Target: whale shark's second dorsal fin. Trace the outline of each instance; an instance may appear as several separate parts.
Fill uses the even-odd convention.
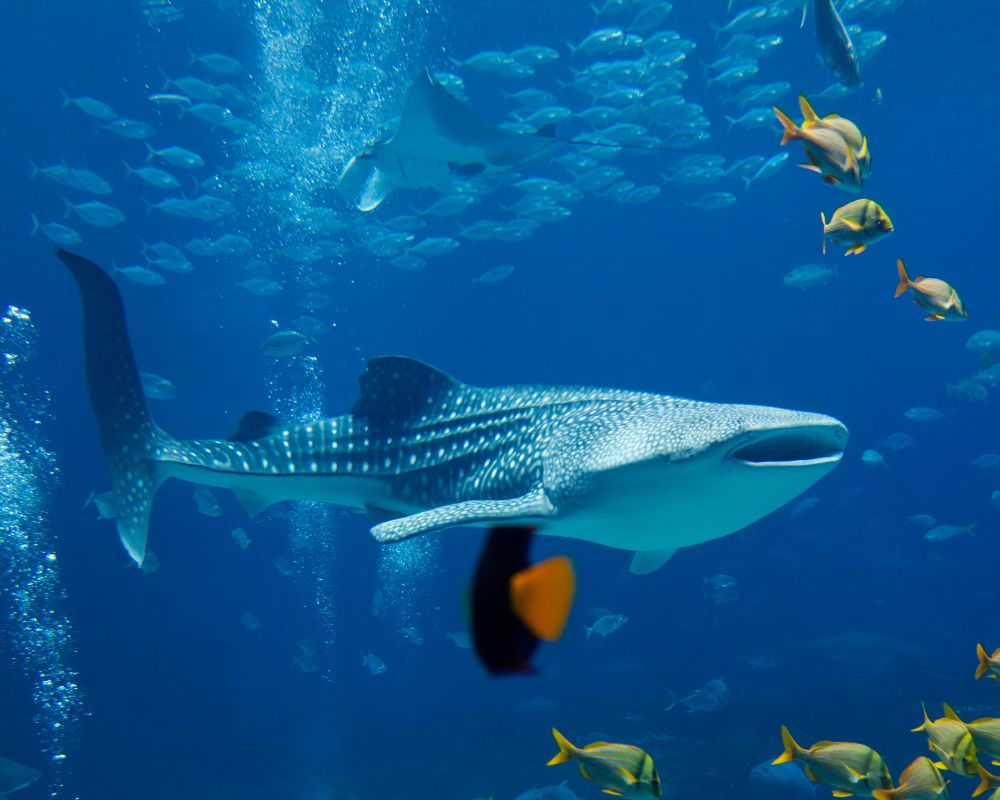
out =
[[[438,415],[454,394],[469,391],[468,387],[439,370],[418,360],[400,356],[385,356],[370,360],[365,371],[359,376],[360,396],[351,410],[351,415],[365,417],[372,424],[398,423],[428,415]]]

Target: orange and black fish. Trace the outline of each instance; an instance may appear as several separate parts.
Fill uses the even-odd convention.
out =
[[[560,638],[567,623],[575,592],[575,576],[570,558],[557,556],[532,565],[527,560],[535,529],[528,527],[502,527],[491,530],[479,559],[472,589],[472,639],[479,659],[491,674],[533,673],[530,660],[540,641],[555,641]]]

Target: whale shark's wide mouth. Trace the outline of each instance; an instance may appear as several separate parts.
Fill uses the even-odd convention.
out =
[[[841,459],[847,438],[847,429],[839,425],[816,425],[756,432],[751,434],[750,441],[742,443],[728,454],[728,459],[753,467],[797,467],[835,463]]]

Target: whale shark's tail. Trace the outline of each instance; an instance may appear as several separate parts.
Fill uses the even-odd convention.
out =
[[[84,331],[83,336],[87,384],[111,478],[119,535],[130,556],[141,566],[145,557],[148,522],[153,498],[163,478],[159,474],[157,457],[161,447],[171,441],[159,429],[152,420],[129,340],[121,295],[110,275],[97,265],[81,256],[59,249],[56,254],[68,268],[79,288],[83,310]]]

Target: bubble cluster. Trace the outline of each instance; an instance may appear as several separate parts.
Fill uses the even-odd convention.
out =
[[[65,602],[53,533],[49,526],[47,502],[58,476],[55,456],[43,446],[41,431],[49,416],[49,395],[31,381],[25,370],[33,355],[37,333],[28,312],[11,306],[0,320],[0,515],[0,600],[9,612],[0,637],[6,641],[13,665],[29,678],[35,709],[34,720],[42,749],[51,761],[47,774],[50,798],[65,797],[70,755],[75,746],[80,722],[87,712],[76,669],[71,664],[76,654],[72,624],[61,608]]]
[[[321,673],[326,680],[333,680],[334,648],[336,636],[335,586],[334,582],[337,512],[327,504],[301,501],[293,503],[288,519],[290,543],[295,574],[308,579],[310,593],[308,603],[316,618],[321,634],[319,642]],[[309,422],[323,417],[322,402],[325,391],[320,364],[315,357],[297,357],[274,364],[267,381],[268,394],[278,418],[292,422]]]

